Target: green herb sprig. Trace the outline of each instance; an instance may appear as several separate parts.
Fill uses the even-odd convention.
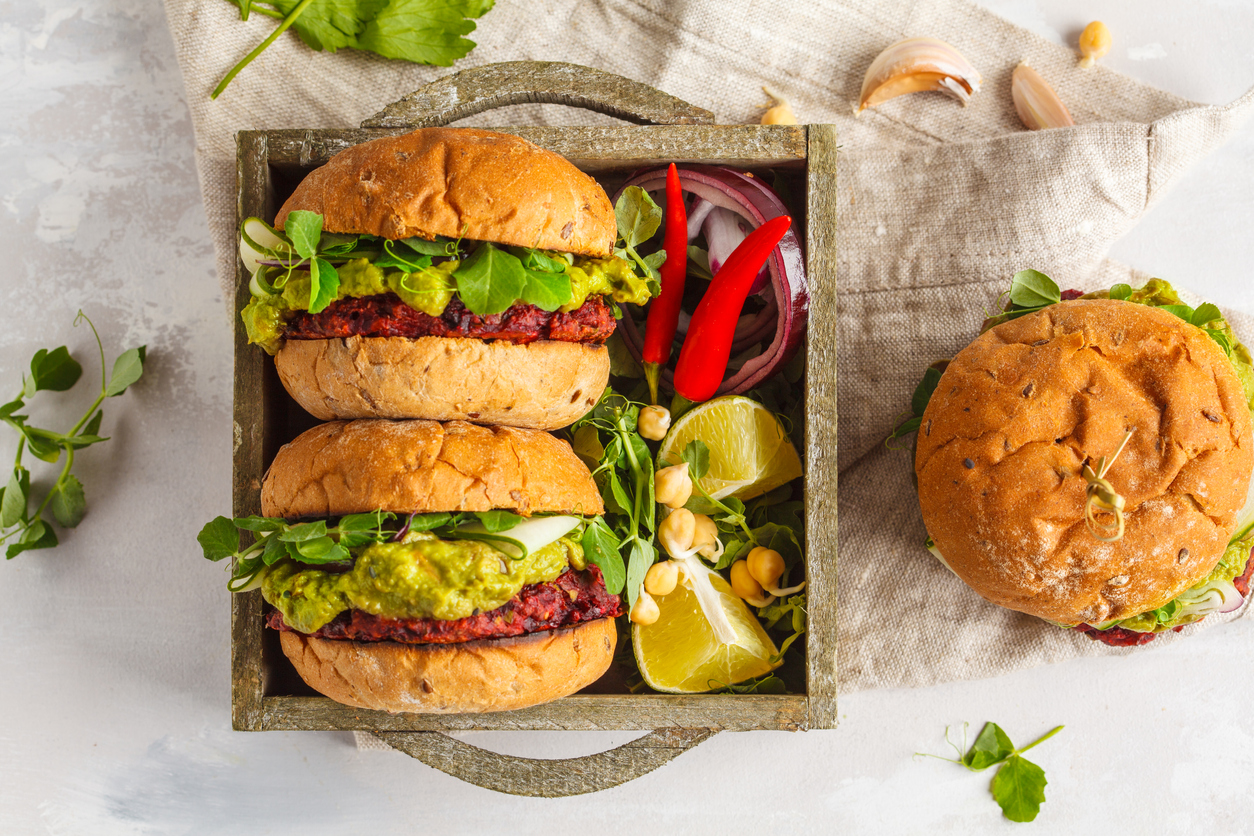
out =
[[[660,291],[660,266],[666,261],[666,253],[662,249],[642,257],[636,249],[654,236],[660,228],[663,212],[643,187],[629,186],[623,192],[614,206],[619,239],[614,252],[616,256],[630,258],[644,271],[650,282],[650,294],[656,296]]]
[[[14,399],[0,407],[0,419],[21,434],[12,471],[6,487],[0,493],[0,543],[7,543],[6,558],[11,559],[24,551],[56,547],[58,543],[56,532],[44,515],[49,510],[57,524],[65,528],[75,528],[86,514],[85,492],[81,482],[72,472],[76,451],[109,439],[98,435],[103,416],[101,405],[106,398],[119,396],[142,376],[146,353],[146,346],[129,349],[116,358],[111,373],[107,378],[103,347],[93,322],[80,310],[73,323],[88,322],[98,347],[101,363],[101,391],[79,420],[67,432],[58,432],[28,425],[28,416],[17,413],[40,391],[67,391],[80,380],[83,370],[64,345],[53,350],[39,349],[31,360],[29,377],[24,375],[21,393]],[[26,451],[43,461],[56,464],[64,453],[65,461],[57,480],[39,502],[33,514],[29,510],[32,499],[30,472],[21,464]]]
[[[429,65],[448,66],[470,52],[477,44],[464,37],[476,28],[474,21],[492,9],[495,0],[228,0],[240,9],[240,19],[246,21],[252,11],[280,20],[278,27],[227,73],[210,95],[215,100],[236,76],[289,28],[293,28],[302,40],[313,50],[334,52],[343,48],[370,51],[385,57]]]
[[[324,521],[290,523],[281,518],[253,516],[239,518],[217,517],[205,525],[197,537],[206,559],[216,562],[233,557],[234,562],[228,589],[233,592],[248,591],[258,583],[263,569],[284,558],[310,565],[343,564],[353,560],[350,550],[400,539],[410,532],[430,532],[443,540],[476,540],[513,549],[502,554],[509,559],[524,560],[529,553],[525,543],[505,533],[519,525],[526,518],[504,509],[481,512],[411,514],[402,518],[393,512],[376,511],[343,516],[333,526]],[[240,532],[251,532],[255,541],[242,547]],[[587,527],[602,523],[596,518],[587,523]]]
[[[634,604],[645,575],[657,558],[655,539],[656,509],[652,455],[636,428],[641,405],[607,389],[593,411],[572,426],[572,444],[576,453],[594,467],[593,475],[606,505],[606,517],[585,529],[583,545],[587,559],[601,568],[608,591],[619,595],[625,587],[630,606]],[[624,566],[623,551],[629,555]]]
[[[1006,733],[995,723],[987,722],[972,745],[965,753],[950,741],[947,728],[946,739],[959,755],[958,760],[925,753],[915,753],[919,756],[932,757],[958,764],[971,771],[979,771],[999,765],[990,786],[991,793],[1007,818],[1016,822],[1030,822],[1036,818],[1045,799],[1044,790],[1047,783],[1043,769],[1022,757],[1024,753],[1060,732],[1065,726],[1056,727],[1032,743],[1020,749],[1014,747]],[[964,749],[966,744],[964,723]]]
[[[336,265],[358,258],[368,258],[376,267],[436,277],[438,286],[430,292],[440,293],[455,289],[470,312],[481,316],[499,314],[520,300],[551,312],[573,301],[573,285],[566,271],[574,256],[520,247],[501,247],[485,242],[473,245],[464,259],[462,241],[437,236],[433,241],[414,237],[396,240],[367,235],[330,234],[323,231],[324,217],[318,213],[298,209],[288,214],[282,232],[253,217],[240,226],[243,240],[277,266],[256,271],[257,288],[268,295],[281,292],[297,270],[307,270],[310,277],[310,313],[320,313],[336,298],[341,284]],[[247,233],[252,223],[260,224],[281,242],[272,248],[262,245]],[[430,269],[436,256],[461,260],[448,283],[444,275]]]

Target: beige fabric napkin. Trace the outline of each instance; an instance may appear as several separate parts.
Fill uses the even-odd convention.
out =
[[[592,66],[637,79],[713,111],[722,123],[755,122],[766,84],[789,99],[803,122],[838,124],[842,139],[838,276],[811,276],[813,282],[837,282],[839,292],[840,642],[838,665],[842,691],[916,685],[987,676],[1075,656],[1145,651],[1115,650],[986,603],[930,558],[911,482],[911,455],[885,450],[881,443],[929,362],[952,355],[970,340],[1012,273],[1026,267],[1043,270],[1067,287],[1090,289],[1147,278],[1104,259],[1109,247],[1198,159],[1221,143],[1254,112],[1254,94],[1225,107],[1199,107],[1106,69],[1079,72],[1073,54],[962,0],[898,0],[870,5],[848,0],[787,5],[717,0],[499,0],[472,37],[480,44],[456,69],[505,60],[562,60]],[[225,296],[231,300],[235,257],[234,133],[240,129],[353,127],[382,107],[452,70],[420,67],[356,52],[314,53],[289,34],[280,38],[214,102],[207,94],[230,67],[271,31],[275,22],[258,14],[245,24],[227,0],[165,0],[196,130],[198,166]],[[850,113],[866,68],[885,45],[921,34],[953,43],[983,73],[984,86],[968,108],[935,93],[898,98],[856,119]],[[1024,58],[1052,82],[1079,125],[1073,129],[1028,133],[1014,114],[1009,94],[1009,73]],[[607,121],[601,116],[553,106],[526,106],[484,114],[464,124],[593,124]],[[1247,341],[1254,337],[1254,320],[1232,317]]]

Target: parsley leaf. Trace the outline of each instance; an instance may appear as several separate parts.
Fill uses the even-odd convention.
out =
[[[228,0],[241,9],[241,20],[247,20],[250,10],[283,20],[278,27],[227,74],[210,96],[216,99],[236,75],[290,27],[312,50],[334,52],[340,49],[356,49],[374,52],[385,57],[425,64],[448,66],[471,51],[476,43],[464,37],[476,28],[474,21],[492,9],[493,0]]]
[[[356,48],[372,51],[389,58],[407,60],[415,63],[449,66],[475,48],[475,42],[462,37],[474,31],[476,24],[469,17],[478,17],[488,10],[492,4],[468,4],[462,0],[392,0],[369,22],[355,44]]]

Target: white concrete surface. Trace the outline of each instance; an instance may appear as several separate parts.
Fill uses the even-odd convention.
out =
[[[846,696],[835,732],[722,734],[642,780],[591,797],[529,801],[492,794],[450,778],[398,753],[357,752],[348,733],[233,733],[229,720],[228,604],[222,573],[199,557],[194,537],[202,522],[230,507],[230,318],[218,291],[194,170],[191,129],[172,45],[158,0],[0,0],[0,393],[5,401],[20,388],[20,373],[36,348],[66,343],[97,374],[90,334],[70,325],[80,307],[93,317],[112,356],[127,345],[149,344],[149,373],[133,391],[106,404],[105,431],[113,440],[80,456],[90,515],[55,551],[28,553],[0,566],[0,828],[4,834],[433,833],[487,832],[948,833],[1015,832],[988,795],[988,777],[912,753],[945,753],[945,725],[995,720],[1021,743],[1062,722],[1067,729],[1031,754],[1048,775],[1047,803],[1028,833],[1245,833],[1254,782],[1253,618],[1207,632],[1186,643],[1121,659],[1075,661],[986,681]],[[1161,0],[989,0],[993,10],[1059,42],[1069,42],[1095,16],[1107,21],[1117,42],[1107,64],[1196,101],[1226,103],[1254,83],[1254,4],[1232,0],[1184,4]],[[1218,301],[1254,313],[1254,127],[1197,167],[1112,254]],[[544,757],[580,755],[627,741],[634,734],[479,734],[474,742],[502,751]],[[76,391],[59,399],[84,409],[91,396]],[[14,450],[3,430],[0,462]]]

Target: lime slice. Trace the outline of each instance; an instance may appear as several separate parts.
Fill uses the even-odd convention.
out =
[[[801,463],[797,452],[779,421],[766,407],[744,396],[724,396],[694,407],[674,424],[664,439],[659,452],[659,461],[665,464],[680,463],[683,450],[692,440],[701,440],[708,446],[710,453],[709,471],[699,481],[701,487],[715,500],[731,496],[744,500],[764,494],[802,475]]]
[[[709,573],[709,579],[736,636],[734,643],[726,644],[719,641],[699,604],[688,578],[667,595],[656,600],[661,614],[656,622],[648,626],[632,625],[632,638],[636,662],[645,682],[653,689],[669,693],[698,693],[713,690],[767,673],[782,664],[770,660],[778,651],[770,638],[742,599],[734,595],[726,581],[717,573]]]

